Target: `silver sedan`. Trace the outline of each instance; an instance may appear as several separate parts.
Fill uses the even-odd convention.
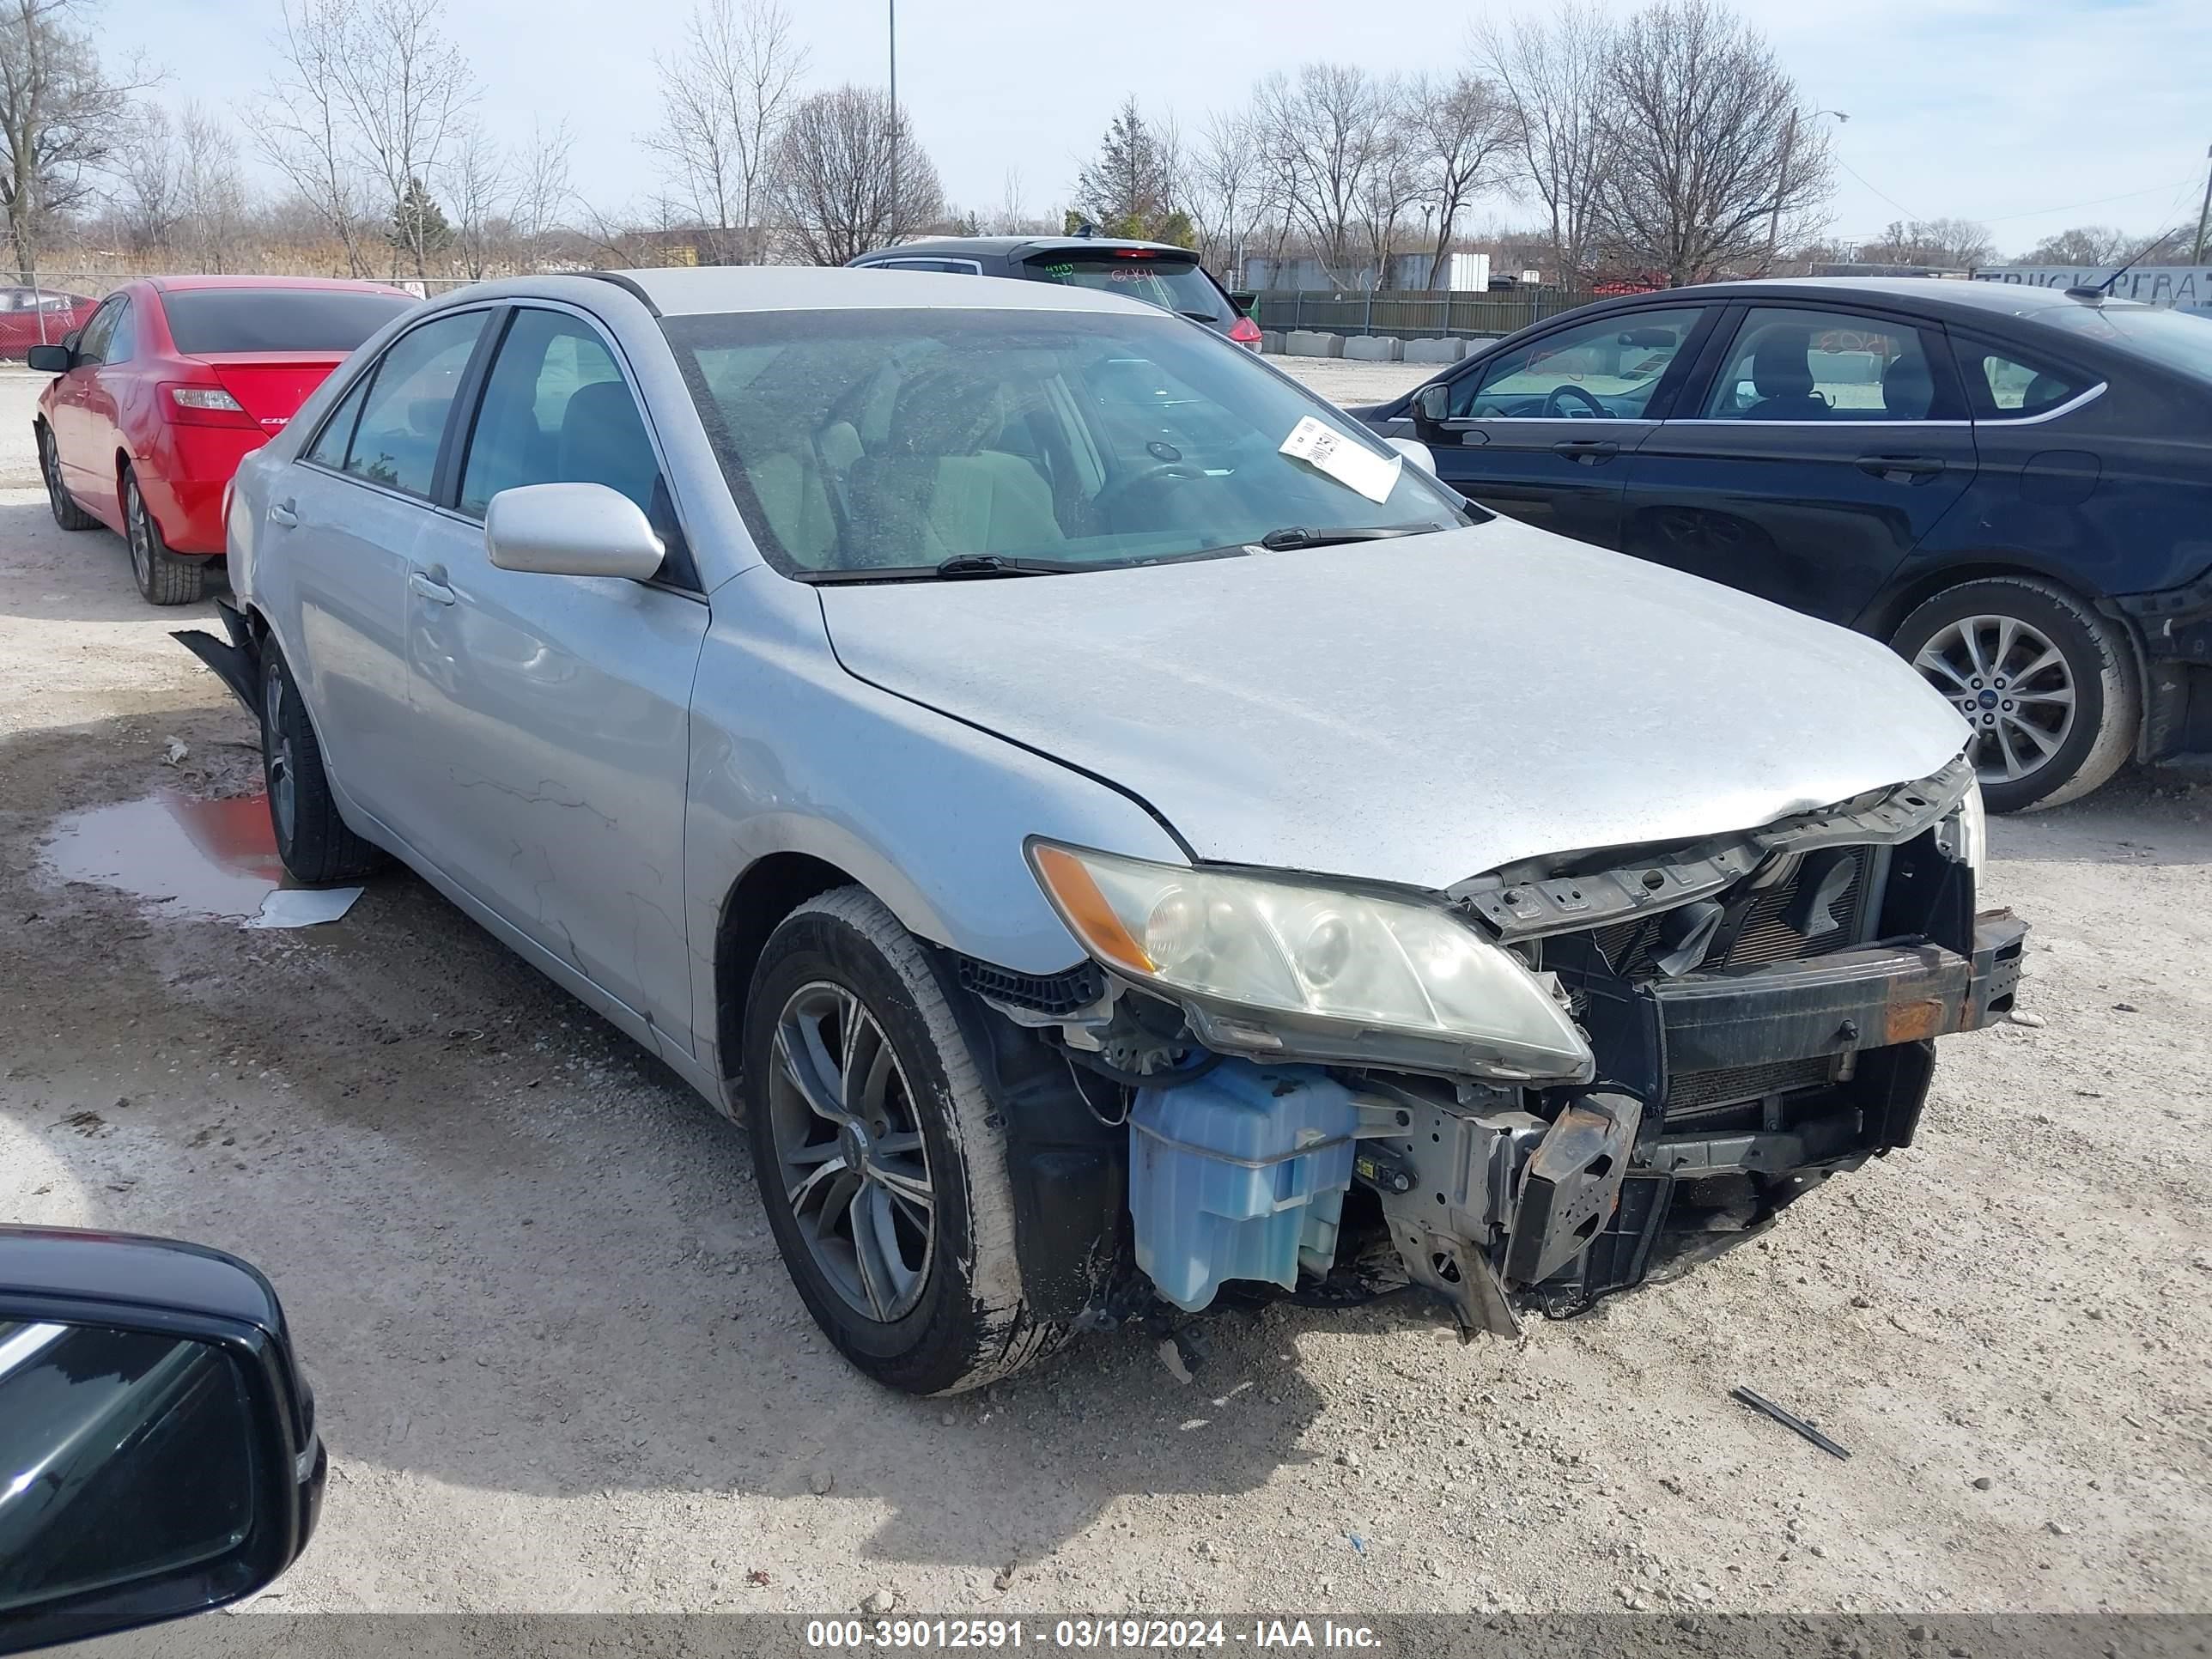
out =
[[[363,347],[238,475],[228,514],[229,639],[191,641],[263,720],[270,805],[286,865],[308,882],[357,878],[394,856],[748,1127],[769,1218],[807,1306],[852,1361],[896,1388],[946,1392],[1003,1376],[1079,1329],[1208,1307],[1221,1291],[1347,1299],[1418,1285],[1462,1332],[1510,1331],[1528,1310],[1564,1315],[1755,1231],[1823,1177],[1911,1139],[1936,1037],[2008,1006],[2021,929],[1972,908],[1981,817],[1959,716],[1881,645],[1710,584],[1492,518],[1257,357],[1182,319],[1105,293],[926,274],[763,269],[643,271],[489,283],[411,311]]]

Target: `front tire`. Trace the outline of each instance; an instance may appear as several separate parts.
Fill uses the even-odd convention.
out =
[[[64,483],[57,445],[51,428],[42,421],[36,425],[35,434],[42,478],[49,497],[50,509],[58,526],[65,532],[79,532],[97,527],[100,521],[77,504]]]
[[[122,493],[126,538],[130,550],[134,579],[143,596],[152,605],[167,606],[197,602],[203,596],[207,558],[179,556],[169,551],[143,498],[132,470],[124,469]]]
[[[354,880],[374,872],[385,860],[381,850],[346,828],[332,796],[315,735],[295,684],[273,639],[264,639],[262,647],[262,726],[267,796],[277,851],[288,872],[301,883],[319,884]]]
[[[1911,611],[1895,634],[1892,644],[1967,720],[1975,733],[1971,749],[1989,811],[2008,812],[2045,809],[2082,797],[2112,778],[2134,748],[2141,721],[2142,690],[2132,649],[2120,626],[2067,588],[2034,577],[2001,576],[1971,580],[1938,594]]]
[[[801,1297],[826,1335],[856,1367],[891,1388],[921,1395],[963,1392],[1010,1375],[1057,1347],[1065,1328],[1035,1319],[1023,1297],[1005,1139],[951,1007],[950,988],[920,943],[867,891],[848,886],[812,899],[783,920],[769,939],[754,976],[744,1024],[743,1092],[757,1182],[770,1225]]]

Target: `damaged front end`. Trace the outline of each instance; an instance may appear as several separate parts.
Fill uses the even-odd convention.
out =
[[[1041,881],[1097,964],[1052,980],[1024,980],[968,963],[963,979],[1030,1048],[1063,1064],[1089,1109],[1082,1152],[1024,1146],[1022,1113],[1009,1110],[1015,1154],[1093,1171],[1078,1213],[1126,1194],[1112,1242],[1041,1198],[1026,1223],[1059,1231],[1084,1263],[1064,1288],[1094,1315],[1115,1297],[1110,1256],[1134,1261],[1140,1286],[1186,1312],[1208,1306],[1224,1284],[1261,1284],[1311,1300],[1346,1300],[1413,1284],[1440,1297],[1463,1334],[1516,1332],[1522,1311],[1568,1317],[1607,1295],[1687,1267],[1765,1230],[1784,1206],[1832,1174],[1911,1142],[1932,1073],[1935,1036],[1986,1024],[2011,1007],[2026,932],[2007,912],[1973,912],[1982,824],[1971,768],[1963,757],[1933,776],[1749,831],[1696,843],[1552,857],[1474,878],[1433,903],[1238,872],[1174,871],[1040,843],[1031,852]]]

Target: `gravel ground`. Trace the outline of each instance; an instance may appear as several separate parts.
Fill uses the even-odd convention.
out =
[[[0,364],[0,489],[32,487],[40,484],[40,477],[32,428],[39,393],[52,377],[31,373],[15,365]]]
[[[2083,805],[1994,825],[1991,894],[2034,922],[2027,1024],[1948,1040],[1920,1145],[1808,1196],[1768,1239],[1584,1321],[1463,1347],[1415,1310],[1224,1315],[1203,1326],[1211,1352],[1185,1385],[1135,1333],[1097,1337],[1014,1382],[950,1402],[912,1402],[863,1382],[813,1334],[777,1261],[736,1134],[624,1039],[510,957],[411,875],[379,877],[343,922],[304,933],[249,932],[57,877],[41,854],[65,815],[166,790],[223,798],[254,787],[254,729],[167,633],[206,613],[143,608],[114,537],[58,533],[37,493],[0,491],[0,1216],[191,1237],[246,1255],[280,1285],[322,1404],[334,1475],[316,1545],[262,1605],[286,1610],[839,1610],[1237,1609],[2208,1610],[2212,1597],[2212,1422],[2208,1422],[2208,1030],[2212,1030],[2212,835],[2200,796],[2128,779]],[[1741,1382],[1814,1419],[1856,1454],[1837,1462],[1725,1398]]]

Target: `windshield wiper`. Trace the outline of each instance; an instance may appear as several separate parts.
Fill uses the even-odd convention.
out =
[[[1285,526],[1266,532],[1253,544],[1273,552],[1403,537],[1439,532],[1449,527],[1425,521],[1385,526],[1350,526],[1318,530],[1298,526]]]
[[[1010,575],[1029,575],[1060,574],[1085,567],[1064,561],[1027,559],[994,554],[963,554],[949,557],[933,567],[934,576],[947,579]]]
[[[796,572],[796,579],[814,585],[836,585],[1050,574],[1093,568],[1092,565],[1071,562],[1020,558],[993,554],[963,554],[951,556],[933,565],[855,567]]]

